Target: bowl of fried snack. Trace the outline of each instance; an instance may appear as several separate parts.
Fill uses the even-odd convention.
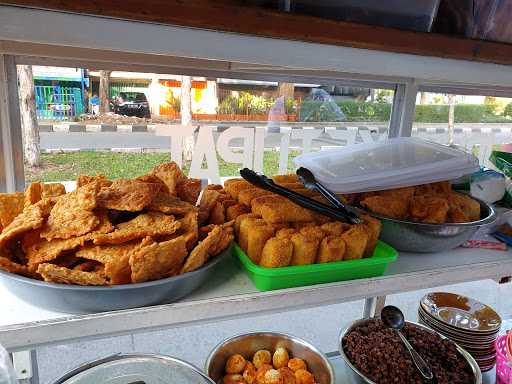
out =
[[[242,179],[231,179],[224,182],[224,189],[233,201],[226,211],[228,220],[235,220],[235,235],[237,242],[234,246],[234,250],[245,271],[258,289],[263,291],[353,279],[379,276],[384,274],[388,264],[396,260],[397,254],[395,250],[378,240],[381,228],[380,221],[368,215],[363,215],[364,224],[353,225],[333,220],[314,211],[304,208],[281,196],[257,187]],[[296,175],[277,175],[273,177],[275,183],[312,198],[323,199],[317,192],[306,190],[298,180]]]
[[[220,202],[214,206],[196,205],[201,189],[201,181],[186,177],[176,163],[163,163],[147,174],[133,179],[108,180],[105,176],[78,176],[75,191],[67,193],[61,184],[32,183],[24,192],[0,195],[0,276],[4,285],[18,297],[35,305],[62,312],[83,313],[122,309],[171,302],[185,296],[204,282],[220,262],[230,254],[234,222],[225,222],[224,207]]]
[[[227,339],[216,346],[207,359],[205,366],[205,370],[208,376],[217,383],[222,384],[335,384],[334,371],[328,359],[312,345],[305,341],[294,336],[272,332],[256,332],[237,336]]]
[[[382,223],[381,239],[400,251],[427,253],[444,251],[455,248],[469,239],[482,227],[492,225],[496,219],[496,215],[492,206],[467,194],[453,190],[449,181],[441,182],[402,188],[346,195],[344,197],[348,203],[379,219]]]

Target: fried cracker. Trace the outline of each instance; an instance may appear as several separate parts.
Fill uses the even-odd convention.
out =
[[[8,272],[17,274],[26,275],[30,275],[27,266],[16,263],[12,261],[6,257],[0,256],[0,269]]]
[[[86,234],[90,232],[97,227],[100,221],[93,211],[97,203],[97,199],[96,184],[90,183],[85,186],[65,195],[58,197],[55,205],[52,209],[48,219],[41,233],[41,237],[45,238],[49,241],[56,238],[65,239]]]
[[[242,204],[236,204],[231,206],[226,209],[226,219],[228,220],[232,220],[236,219],[239,215],[250,213],[250,207],[246,206]]]
[[[208,219],[210,215],[211,211],[220,197],[221,197],[221,193],[219,191],[215,190],[206,189],[202,194],[199,206],[199,214],[198,219],[201,224],[205,223]]]
[[[179,221],[175,220],[173,216],[169,216],[158,212],[150,212],[143,214],[141,214],[129,221],[117,224],[113,232],[106,234],[99,234],[91,236],[91,237],[95,245],[110,244],[121,244],[133,240],[150,236],[154,236],[169,235],[174,233],[180,228],[181,224]]]
[[[222,226],[216,226],[208,235],[205,239],[198,244],[192,251],[186,260],[184,265],[179,273],[183,273],[190,272],[196,270],[205,264],[208,260],[211,252],[217,244],[221,238],[222,234]]]
[[[171,270],[182,263],[187,254],[185,237],[182,236],[165,242],[158,243],[154,241],[149,237],[145,238],[138,248],[131,252],[129,259],[129,263],[131,267],[131,279],[133,283],[139,283],[152,280],[156,280],[162,278]]]
[[[225,211],[222,203],[218,201],[217,201],[215,205],[213,207],[210,213],[210,216],[208,221],[209,223],[219,225],[225,222]]]
[[[184,174],[179,167],[175,162],[170,162],[168,163],[160,164],[152,170],[151,174],[157,177],[165,184],[166,188],[166,192],[174,196],[177,196],[177,186],[179,180],[185,178]]]
[[[187,249],[190,250],[194,247],[198,240],[199,231],[198,228],[198,215],[197,211],[191,211],[186,214],[183,218],[179,220],[181,224],[180,232],[183,232],[183,236],[185,237]]]
[[[149,211],[154,211],[161,212],[166,214],[181,215],[187,214],[189,212],[198,210],[198,208],[193,205],[174,196],[168,194],[164,192],[159,192],[148,207]]]
[[[81,175],[79,175],[76,182],[77,184],[77,188],[79,188],[91,183],[94,182],[99,185],[100,188],[107,187],[108,187],[113,183],[109,180],[108,180],[106,176],[102,174],[99,174],[95,176]]]
[[[198,198],[201,191],[201,180],[193,178],[187,178],[183,179],[179,179],[177,185],[177,194],[180,199],[184,201],[192,204],[196,204]]]
[[[145,183],[133,180],[125,179],[120,179],[113,182],[111,186],[107,188],[102,188],[98,195],[98,206],[102,208],[113,209],[123,211],[128,211],[135,212],[140,211],[149,205],[157,195],[161,188],[161,184],[151,183]]]
[[[52,264],[44,263],[38,266],[37,272],[42,276],[44,280],[48,282],[81,285],[105,285],[107,282],[105,277],[96,272],[86,272],[70,269]]]
[[[28,207],[19,215],[4,229],[0,235],[0,247],[10,240],[28,231],[38,229],[43,225],[45,212],[48,202],[43,200],[34,205]]]
[[[6,227],[23,211],[24,205],[24,193],[13,193],[11,194],[0,194],[0,232]]]
[[[46,198],[57,197],[66,194],[66,190],[64,185],[60,183],[46,183],[42,185],[42,199]]]
[[[27,207],[36,203],[41,200],[42,196],[43,186],[42,188],[42,183],[36,182],[35,183],[31,183],[26,189],[24,195],[24,206]]]

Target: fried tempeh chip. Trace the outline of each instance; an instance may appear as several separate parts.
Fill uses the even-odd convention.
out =
[[[49,184],[41,183],[32,183],[25,191],[24,195],[25,197],[25,208],[36,203],[43,199],[48,198],[57,197],[65,194],[66,192],[64,185],[60,183],[47,183]]]
[[[0,235],[0,248],[10,240],[28,231],[40,228],[44,222],[44,218],[50,202],[45,199],[25,209],[4,229]]]
[[[226,219],[229,220],[233,220],[237,218],[239,216],[248,213],[250,213],[250,209],[249,207],[242,204],[236,204],[231,206],[226,209]]]
[[[223,204],[221,202],[217,201],[213,207],[210,213],[210,216],[208,220],[209,223],[219,225],[225,222],[226,221],[225,216],[225,212]]]
[[[106,176],[102,174],[99,174],[95,176],[81,175],[79,175],[76,182],[77,184],[77,188],[79,188],[91,183],[96,183],[101,188],[107,188],[113,183],[109,180],[108,180]]]
[[[87,272],[65,268],[53,264],[43,263],[38,266],[37,272],[42,276],[45,281],[49,282],[80,285],[104,285],[107,283],[106,279],[102,274],[95,272]]]
[[[31,275],[28,270],[27,266],[19,264],[11,260],[7,257],[0,255],[0,269],[11,273],[19,274],[27,276]]]
[[[184,179],[179,179],[177,185],[176,190],[177,188],[177,194],[180,199],[184,201],[195,205],[197,201],[201,191],[201,180],[193,178],[186,178]]]
[[[140,238],[151,236],[169,235],[174,233],[181,227],[181,223],[170,216],[157,212],[150,212],[143,214],[141,214],[129,221],[117,224],[113,232],[105,234],[99,234],[91,236],[95,245],[108,244],[119,244]]]
[[[159,192],[149,205],[147,210],[161,212],[166,214],[181,215],[187,214],[189,212],[198,210],[198,208],[191,204],[178,198],[163,192]]]
[[[179,167],[175,162],[170,162],[168,163],[164,163],[159,165],[152,170],[151,174],[157,177],[164,183],[166,187],[165,192],[177,197],[177,186],[180,180],[186,178],[182,171]]]
[[[146,183],[134,180],[124,179],[120,179],[113,182],[111,186],[107,188],[102,188],[98,195],[98,206],[102,208],[134,212],[140,211],[149,205],[157,195],[162,187],[161,184],[151,183]]]
[[[221,194],[218,190],[207,189],[203,191],[199,205],[199,214],[198,219],[200,224],[206,223],[206,222],[210,216],[210,214],[215,205],[221,196]]]
[[[165,242],[157,243],[149,237],[145,238],[137,249],[131,252],[129,262],[131,269],[131,279],[133,283],[138,283],[162,278],[172,269],[182,263],[187,254],[185,237],[182,236]]]
[[[191,211],[186,214],[183,218],[179,220],[181,224],[180,230],[184,237],[185,237],[187,249],[190,250],[194,247],[198,240],[199,233],[198,222],[198,215],[197,211]]]
[[[222,235],[223,230],[221,226],[216,226],[208,235],[208,236],[195,247],[187,258],[186,257],[185,263],[180,272],[181,273],[185,273],[190,272],[196,270],[205,264],[208,260],[210,256],[210,253],[220,240]]]
[[[13,193],[11,194],[0,194],[0,232],[12,222],[18,215],[22,213],[24,206],[24,193]]]

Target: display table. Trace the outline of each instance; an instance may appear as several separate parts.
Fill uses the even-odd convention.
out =
[[[434,254],[421,254],[401,253],[383,277],[349,281],[266,292],[257,291],[250,280],[237,266],[233,259],[227,259],[210,281],[191,295],[176,303],[121,311],[81,315],[73,315],[41,310],[21,301],[0,285],[0,294],[2,298],[2,315],[0,319],[0,343],[10,351],[29,350],[41,345],[60,344],[72,341],[145,331],[153,329],[162,329],[239,317],[248,317],[264,313],[277,312],[332,304],[457,283],[487,279],[498,279],[512,275],[512,252],[459,248],[451,251]]]

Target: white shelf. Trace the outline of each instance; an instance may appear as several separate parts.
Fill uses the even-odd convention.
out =
[[[2,315],[0,319],[0,343],[10,350],[22,350],[45,344],[59,344],[79,339],[83,340],[152,329],[181,326],[232,318],[325,305],[462,282],[499,278],[512,275],[512,252],[466,249],[460,249],[434,254],[418,254],[402,253],[383,277],[342,282],[267,292],[258,292],[245,274],[237,268],[231,259],[227,259],[210,281],[191,295],[177,303],[120,311],[83,315],[70,315],[39,309],[18,299],[0,285],[0,296],[2,300]]]

